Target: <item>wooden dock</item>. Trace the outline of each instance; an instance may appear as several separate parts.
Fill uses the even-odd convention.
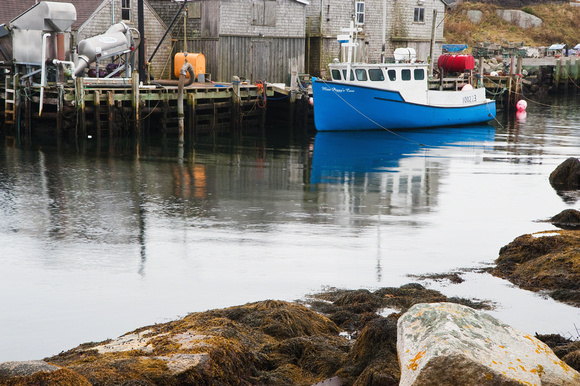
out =
[[[24,85],[17,77],[6,76],[0,84],[0,98],[5,125],[13,127],[14,131],[30,136],[36,126],[33,122],[48,122],[60,137],[65,135],[101,137],[117,135],[131,130],[140,131],[146,121],[148,129],[166,133],[177,131],[178,85],[140,84],[136,72],[132,78],[80,78],[64,83],[50,83],[45,87],[41,114],[40,85],[32,83]],[[183,88],[185,128],[189,135],[229,133],[235,131],[264,128],[269,97],[274,97],[274,87],[260,83],[250,84],[244,82],[228,83],[196,83]],[[21,83],[20,87],[13,86]]]

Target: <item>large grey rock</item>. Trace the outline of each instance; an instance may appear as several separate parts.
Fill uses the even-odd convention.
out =
[[[40,360],[33,360],[29,361],[12,361],[0,363],[0,385],[47,385],[70,386],[79,386],[90,385],[86,378],[71,370],[53,365]]]
[[[495,12],[500,18],[507,22],[515,25],[523,29],[533,28],[538,27],[542,25],[542,20],[535,16],[519,10],[507,10],[499,9]]]
[[[571,156],[558,166],[549,176],[549,181],[553,188],[559,190],[573,190],[580,189],[580,160]]]
[[[482,20],[483,16],[483,12],[478,10],[468,10],[467,12],[467,16],[470,21],[475,24],[479,24]]]
[[[520,385],[524,384],[551,385],[580,385],[580,374],[557,357],[548,346],[534,337],[516,330],[487,314],[461,305],[449,303],[416,304],[399,319],[397,348],[401,370],[400,386],[413,385]]]
[[[40,360],[32,360],[30,361],[12,361],[0,363],[0,380],[18,376],[23,377],[28,376],[34,374],[38,372],[50,372],[55,371],[59,369],[59,367],[52,365]]]

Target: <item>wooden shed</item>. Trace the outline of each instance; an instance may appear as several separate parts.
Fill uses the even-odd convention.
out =
[[[190,0],[187,5],[187,17],[179,17],[172,31],[176,51],[186,50],[191,53],[202,53],[206,59],[206,70],[211,76],[212,80],[230,82],[235,75],[253,82],[260,80],[272,83],[287,83],[291,69],[290,62],[296,62],[299,72],[304,72],[305,54],[305,22],[306,8],[310,2],[306,0]],[[149,0],[152,6],[168,25],[182,4],[172,0]],[[183,46],[184,39],[187,46]]]

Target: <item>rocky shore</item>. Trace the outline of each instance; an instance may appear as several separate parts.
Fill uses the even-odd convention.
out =
[[[140,328],[115,339],[84,344],[44,360],[0,363],[0,385],[327,385],[419,385],[434,384],[461,385],[580,384],[580,343],[557,335],[528,335],[513,329],[485,313],[494,306],[488,302],[449,297],[416,283],[396,287],[382,288],[375,291],[333,289],[293,303],[271,300],[211,311],[194,313],[175,321]],[[580,307],[580,212],[568,209],[546,221],[563,229],[520,236],[500,249],[492,274],[506,279],[527,290],[544,292],[555,299]],[[566,202],[573,200],[580,186],[580,160],[568,159],[551,174],[550,183]],[[449,280],[461,280],[455,274]]]

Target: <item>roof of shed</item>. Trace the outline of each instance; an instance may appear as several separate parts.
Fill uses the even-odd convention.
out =
[[[18,17],[32,7],[36,5],[36,0],[2,0],[2,11],[0,14],[0,24],[6,24]],[[103,0],[58,0],[57,2],[74,4],[77,12],[77,20],[73,23],[72,28],[74,30],[78,29],[95,11],[98,7],[102,4]]]

